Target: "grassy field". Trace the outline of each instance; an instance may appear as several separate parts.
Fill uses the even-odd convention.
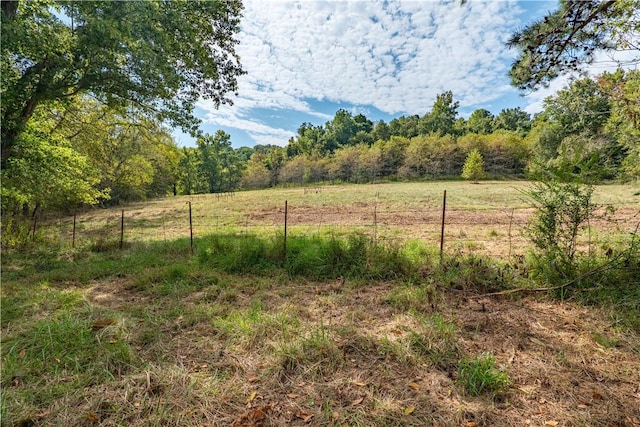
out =
[[[198,237],[214,233],[229,233],[270,236],[283,233],[285,200],[288,204],[288,233],[295,235],[347,235],[356,230],[382,241],[403,243],[410,239],[418,239],[436,247],[440,241],[443,192],[447,190],[447,204],[445,236],[448,250],[504,257],[513,254],[524,254],[528,243],[521,232],[532,212],[523,191],[532,185],[522,181],[490,181],[477,184],[462,181],[328,186],[309,188],[273,189],[234,193],[232,197],[211,194],[160,199],[125,206],[125,241],[132,242],[165,241],[189,236],[189,202],[191,202],[194,235]],[[640,220],[640,186],[624,185],[597,186],[594,196],[594,203],[615,207],[615,213],[605,221],[596,220],[591,223],[591,234],[584,233],[583,242],[599,243],[602,233],[627,233],[634,230]],[[113,246],[120,238],[121,209],[93,209],[77,216],[77,244],[89,246],[99,242]],[[70,246],[74,221],[68,217],[41,224],[43,239],[56,240]]]
[[[1,311],[2,391],[2,426],[279,426],[283,425],[344,426],[640,426],[640,289],[595,282],[575,293],[539,292],[523,259],[499,260],[481,257],[474,252],[449,251],[442,264],[433,245],[404,239],[405,245],[371,239],[371,227],[345,241],[331,238],[329,230],[311,233],[294,221],[287,259],[281,251],[281,240],[266,213],[282,216],[286,199],[293,210],[332,214],[344,233],[359,222],[352,217],[357,207],[409,213],[431,204],[436,211],[444,188],[452,211],[487,211],[487,221],[505,209],[525,208],[518,182],[480,184],[450,183],[324,187],[319,190],[292,189],[239,193],[232,197],[198,196],[191,198],[198,225],[208,224],[228,234],[215,237],[196,232],[195,255],[184,232],[170,234],[170,229],[182,230],[187,198],[168,199],[124,207],[131,217],[151,222],[147,233],[123,249],[84,241],[76,247],[36,244],[23,251],[3,251]],[[626,186],[598,187],[596,201],[616,203],[619,221],[607,233],[625,232],[638,210],[637,188]],[[118,217],[120,210],[97,210],[82,214],[84,232]],[[263,230],[264,237],[243,236],[242,220],[248,216]],[[504,233],[505,224],[483,225],[487,229]],[[221,224],[223,218],[240,218],[240,225]],[[319,227],[337,227],[326,218]],[[388,223],[390,229],[407,225]]]

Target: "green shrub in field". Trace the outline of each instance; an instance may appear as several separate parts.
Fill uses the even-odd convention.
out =
[[[577,239],[584,226],[593,215],[596,207],[591,200],[594,188],[575,183],[540,182],[525,193],[528,197],[535,211],[526,230],[527,234],[535,248],[533,259],[532,270],[551,283],[555,283],[576,277],[576,267]]]
[[[474,396],[479,396],[485,393],[491,393],[492,397],[498,397],[504,395],[507,391],[510,385],[508,374],[496,368],[494,356],[488,353],[483,353],[474,359],[464,358],[458,362],[458,374],[457,383],[465,393]]]

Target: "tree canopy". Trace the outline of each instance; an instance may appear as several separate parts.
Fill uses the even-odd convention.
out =
[[[236,90],[238,76],[243,73],[235,48],[242,4],[240,0],[186,1],[163,0],[134,2],[33,0],[29,1],[2,1],[1,67],[2,165],[12,156],[16,140],[23,131],[38,105],[50,101],[64,101],[78,94],[90,94],[110,107],[122,110],[134,107],[155,118],[196,134],[198,121],[192,113],[195,103],[200,97],[211,100],[217,105],[231,102],[227,94]]]
[[[519,50],[520,54],[513,64],[510,73],[513,85],[523,90],[534,90],[539,87],[548,85],[550,81],[565,72],[579,70],[583,64],[592,62],[596,53],[601,50],[628,50],[636,52],[631,61],[640,61],[640,48],[638,44],[640,33],[640,0],[561,0],[559,9],[513,34],[508,42],[508,46]]]

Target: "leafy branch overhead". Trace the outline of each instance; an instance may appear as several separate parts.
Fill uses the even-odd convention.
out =
[[[232,102],[226,95],[237,90],[237,77],[243,73],[235,47],[238,42],[234,37],[238,31],[242,4],[239,0],[217,1],[167,1],[124,2],[97,1],[11,1],[2,3],[2,165],[11,157],[15,142],[38,105],[50,101],[61,101],[83,93],[90,94],[111,107],[125,110],[132,105],[157,119],[164,120],[194,134],[199,121],[193,115],[194,104],[201,97],[212,100],[216,105]]]
[[[594,62],[596,53],[602,50],[624,50],[636,52],[629,61],[634,62],[640,61],[640,47],[637,42],[640,31],[640,0],[560,0],[560,8],[512,35],[507,45],[520,51],[519,56],[513,64],[510,73],[513,85],[523,90],[534,90],[541,86],[546,86],[552,80],[563,73],[579,70],[583,64]]]

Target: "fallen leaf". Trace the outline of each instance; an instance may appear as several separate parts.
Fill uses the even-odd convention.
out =
[[[257,393],[256,391],[252,391],[246,401],[247,407],[251,407],[252,400],[253,401],[256,397]]]
[[[259,377],[255,376],[251,377],[250,377],[246,380],[250,383],[257,382],[259,379]]]
[[[469,420],[467,422],[466,420],[465,427],[477,427],[477,422]]]
[[[547,421],[543,424],[546,426],[556,426],[560,423],[559,422],[554,420],[549,420],[551,421]]]
[[[87,412],[87,420],[92,423],[96,423],[100,421],[98,416],[94,413],[93,412],[89,412],[88,414]]]
[[[291,393],[290,393],[285,396],[291,399],[294,399],[300,396],[299,394]]]
[[[26,354],[26,352],[23,348],[22,351],[21,349],[18,355],[20,356],[18,357],[24,358]]]
[[[306,423],[310,422],[311,420],[314,416],[315,415],[311,413],[299,412],[295,414],[295,417],[301,419]]]
[[[355,385],[361,387],[366,386],[366,383],[360,382],[354,382]]]
[[[336,411],[334,411],[332,415],[333,415],[333,420],[336,421],[339,419],[339,413]]]
[[[409,406],[405,408],[404,413],[406,415],[410,415],[415,412],[415,409],[417,409],[413,406]]]
[[[232,423],[231,427],[259,427],[263,426],[265,421],[267,412],[272,408],[272,404],[259,407],[254,409],[248,412],[242,414]]]
[[[420,386],[417,384],[413,382],[409,382],[408,385],[411,388],[416,391],[420,390]]]
[[[601,394],[596,391],[593,391],[592,394],[592,398],[595,400],[600,400],[604,397]]]
[[[111,318],[107,318],[103,319],[99,319],[93,322],[92,327],[93,330],[101,329],[114,324],[116,323],[116,320]]]
[[[364,397],[357,399],[351,402],[352,407],[353,406],[356,406],[362,404],[364,400]]]

